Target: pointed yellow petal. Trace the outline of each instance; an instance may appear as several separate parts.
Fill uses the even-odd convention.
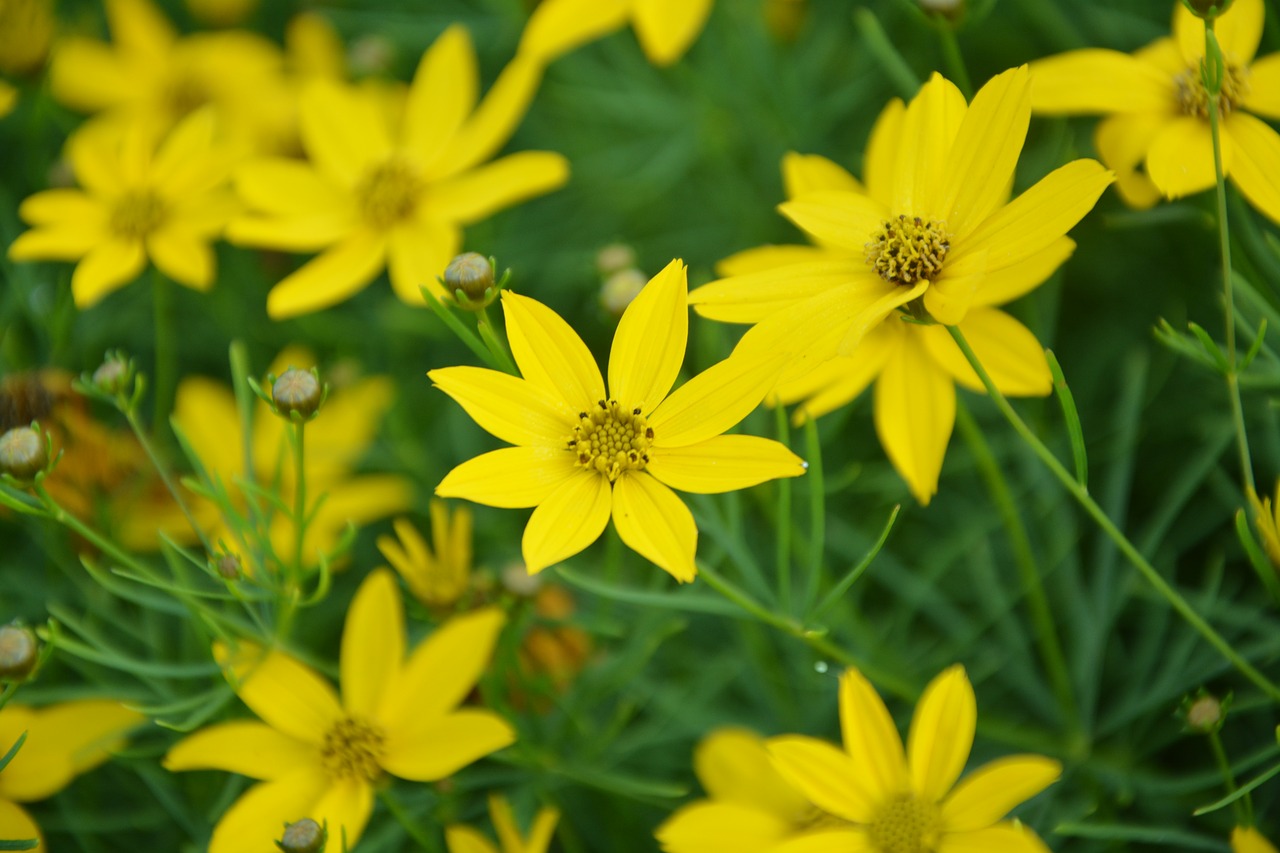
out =
[[[1049,849],[1034,832],[1020,823],[1008,822],[970,832],[947,834],[943,836],[937,849],[938,853],[990,853],[995,850],[1004,853],[1050,853]]]
[[[177,37],[173,27],[156,6],[146,0],[107,0],[105,5],[113,41],[131,53],[144,54],[154,61],[169,49]]]
[[[773,846],[784,840],[792,831],[792,823],[763,809],[738,803],[700,800],[679,809],[654,832],[665,853],[703,853],[710,850],[731,850],[735,853],[770,853],[777,849]],[[830,846],[827,850],[844,848]]]
[[[684,492],[711,494],[747,488],[772,479],[802,475],[806,468],[804,461],[779,442],[769,439],[745,435],[720,435],[692,445],[673,448],[654,447],[646,470],[663,483]]]
[[[344,237],[343,241],[324,252],[278,283],[268,294],[267,307],[269,316],[278,320],[318,311],[343,301],[366,287],[384,266],[387,242],[385,236],[362,228]]]
[[[562,155],[552,152],[528,151],[514,154],[455,176],[432,186],[429,197],[431,213],[449,221],[465,225],[480,221],[499,211],[562,187],[569,179],[569,163]]]
[[[1030,63],[1031,106],[1036,113],[1055,115],[1121,112],[1130,113],[1147,112],[1172,116],[1177,110],[1177,92],[1173,79],[1160,68],[1137,57],[1117,51],[1102,49],[1084,49],[1065,53]]]
[[[734,354],[697,375],[666,398],[648,420],[655,433],[655,447],[674,448],[692,445],[719,435],[737,424],[756,408],[776,382],[783,365],[778,358],[755,352]]]
[[[77,264],[71,280],[72,293],[77,307],[84,309],[92,306],[106,296],[136,279],[145,267],[147,259],[142,242],[138,240],[127,241],[112,237],[96,246]]]
[[[928,287],[923,296],[924,307],[932,318],[940,324],[951,326],[957,325],[964,320],[978,290],[986,280],[986,254],[972,254],[966,259],[968,263],[953,265]]]
[[[1037,755],[1009,756],[989,763],[964,778],[943,802],[941,819],[946,832],[960,832],[985,828],[1002,819],[1010,810],[1039,793],[1060,777],[1062,769],[1060,762]]]
[[[125,734],[145,721],[145,717],[111,700],[90,699],[69,701],[37,709],[26,709],[14,705],[12,711],[5,710],[3,724],[6,751],[24,730],[28,739],[0,776],[0,797],[23,801],[45,799],[65,787],[75,776],[107,761],[114,752],[123,746]]]
[[[340,189],[322,177],[310,163],[282,158],[266,158],[252,161],[238,168],[234,176],[235,189],[241,198],[256,211],[279,215],[316,216],[325,211],[337,210],[346,203],[346,198]]]
[[[818,260],[804,261],[724,278],[699,287],[690,293],[689,300],[698,315],[723,322],[742,323],[759,323],[796,303],[839,287],[850,280],[874,275],[862,260],[842,257],[828,257]]]
[[[75,225],[35,228],[22,233],[9,247],[7,254],[10,260],[22,262],[46,260],[57,261],[72,261],[79,260],[108,238],[103,229],[96,229]]]
[[[547,807],[539,810],[536,816],[527,841],[525,853],[547,853],[556,829],[560,815],[559,811],[554,808]]]
[[[322,175],[342,187],[354,187],[369,169],[389,156],[391,145],[385,119],[376,100],[369,95],[330,81],[315,81],[302,93],[299,110],[300,132],[305,150]]]
[[[283,251],[306,252],[318,251],[342,240],[359,226],[352,208],[341,207],[317,214],[302,214],[279,218],[244,216],[234,219],[227,226],[226,237],[229,242],[238,245],[278,249]]]
[[[1156,113],[1138,113],[1113,115],[1098,124],[1094,136],[1094,144],[1101,160],[1110,168],[1116,171],[1116,189],[1125,203],[1132,207],[1143,209],[1153,206],[1161,200],[1161,194],[1145,172],[1145,160],[1152,141],[1170,119],[1167,115]]]
[[[1250,828],[1235,827],[1230,838],[1233,853],[1276,853],[1276,849],[1255,829]]]
[[[179,283],[200,291],[208,290],[213,285],[215,261],[212,248],[207,241],[185,228],[174,226],[163,227],[146,238],[146,249],[156,266],[168,277]]]
[[[1265,10],[1263,0],[1236,0],[1228,11],[1215,21],[1215,33],[1227,62],[1236,65],[1248,65],[1256,53],[1263,30]],[[1185,61],[1189,65],[1194,64],[1198,67],[1200,61],[1205,55],[1205,43],[1204,22],[1180,4],[1176,8],[1174,22],[1174,32]]]
[[[746,729],[728,727],[714,731],[700,742],[694,753],[694,771],[710,799],[745,806],[756,812],[772,815],[775,819],[789,825],[806,815],[811,808],[809,802],[784,779],[774,767],[762,737]]]
[[[847,170],[833,161],[820,155],[789,152],[783,156],[782,164],[783,182],[787,198],[795,198],[815,191],[830,190],[847,191],[866,194],[864,188]]]
[[[954,84],[935,72],[908,105],[902,121],[890,209],[891,215],[912,214],[935,220],[944,218],[938,208],[939,195],[949,152],[963,120],[967,107],[964,96]],[[861,249],[864,239],[849,248]]]
[[[879,374],[891,352],[897,348],[890,321],[886,321],[868,333],[854,351],[855,355],[838,357],[815,369],[807,376],[799,380],[779,385],[776,393],[780,402],[788,403],[804,401],[795,411],[793,421],[799,424],[810,418],[817,418],[850,402],[862,393]]]
[[[681,582],[691,582],[696,574],[695,558],[697,538],[697,529],[691,513],[681,499],[665,485],[644,472],[632,472],[623,476],[614,484],[613,505],[614,524],[623,542]]]
[[[320,769],[320,755],[316,745],[298,740],[258,721],[233,721],[205,727],[181,740],[170,749],[162,763],[166,770],[173,771],[216,769],[239,774],[262,780],[276,779],[307,767]]]
[[[855,827],[849,828],[821,829],[792,838],[769,849],[769,853],[830,853],[837,850],[841,853],[877,853],[878,848],[873,845],[865,830]]]
[[[624,312],[613,339],[608,366],[608,388],[610,396],[626,407],[639,407],[646,415],[666,397],[679,372],[684,359],[688,333],[688,306],[687,272],[682,260],[675,259],[649,281]]]
[[[302,12],[292,16],[286,24],[284,41],[290,64],[294,72],[305,77],[324,77],[332,79],[346,79],[348,75],[345,57],[345,45],[326,17],[314,12]]]
[[[1274,119],[1280,119],[1280,52],[1275,52],[1252,64],[1249,69],[1250,90],[1243,100],[1243,106],[1252,112]]]
[[[886,208],[893,206],[898,153],[901,146],[901,130],[906,108],[900,99],[895,98],[889,102],[879,115],[869,137],[863,163],[863,175],[868,195]]]
[[[971,750],[976,722],[976,698],[963,667],[956,664],[944,671],[927,686],[918,704],[912,721],[908,739],[908,756],[913,787],[917,795],[929,802],[939,802],[944,798],[962,771]]]
[[[955,392],[953,380],[947,373],[935,365],[915,330],[908,327],[899,330],[900,337],[896,352],[889,356],[876,384],[874,407],[874,421],[882,447],[919,502],[926,506],[937,490],[937,483],[955,417]],[[891,317],[889,323],[902,322]]]
[[[26,811],[15,804],[4,799],[0,799],[0,837],[9,840],[22,841],[34,839],[38,842],[37,850],[45,850],[44,840],[38,826]]]
[[[606,398],[605,384],[594,358],[577,333],[553,310],[535,300],[505,290],[502,295],[502,304],[510,346],[517,365],[526,381],[550,395],[562,400],[568,408],[580,410]]]
[[[594,471],[579,469],[537,506],[525,529],[522,540],[522,551],[527,570],[533,574],[575,555],[597,540],[607,525],[613,498],[611,485],[605,477]]]
[[[319,768],[307,768],[275,780],[257,784],[244,793],[222,816],[215,827],[207,853],[243,853],[249,850],[269,851],[275,849],[275,841],[281,837],[283,823],[311,815],[312,809],[329,788],[329,776]]]
[[[1161,129],[1152,141],[1146,160],[1147,172],[1154,184],[1167,198],[1178,198],[1204,190],[1215,184],[1215,171],[1211,132],[1209,123],[1193,116],[1184,116],[1174,120]],[[1224,172],[1230,174],[1233,150],[1231,133],[1222,133],[1221,138],[1221,153]]]
[[[907,780],[906,760],[901,738],[890,714],[873,686],[857,669],[849,668],[840,677],[840,718],[845,749],[864,775],[864,787],[872,791],[878,800],[888,799],[905,789]]]
[[[330,839],[339,839],[339,849],[344,838],[348,849],[354,850],[367,824],[373,809],[374,790],[372,785],[362,779],[334,780],[317,801],[308,816],[328,829]]]
[[[795,224],[810,234],[819,244],[860,253],[872,236],[891,215],[880,203],[863,194],[845,191],[825,190],[811,193],[779,205],[778,210]]]
[[[507,800],[500,795],[490,794],[488,798],[489,810],[492,824],[504,851],[523,851],[524,843],[520,835],[511,806]]]
[[[66,145],[66,153],[78,182],[93,194],[99,196],[116,196],[125,190],[124,177],[120,162],[118,141],[115,135],[97,131],[101,126],[91,122],[83,126],[70,136]]]
[[[333,723],[344,716],[338,697],[332,687],[312,670],[291,656],[279,651],[266,651],[244,641],[234,653],[219,641],[214,647],[214,654],[240,698],[265,722],[281,732],[308,743],[320,743]]]
[[[856,823],[870,824],[874,819],[881,801],[869,788],[861,768],[854,764],[849,755],[836,747],[822,741],[800,735],[789,735],[770,739],[766,744],[776,769],[793,786],[823,811]]]
[[[519,47],[519,54],[540,63],[547,63],[584,44],[602,37],[624,25],[629,16],[630,3],[626,0],[546,0],[537,7],[526,25]]]
[[[572,453],[564,449],[540,446],[503,448],[483,454],[459,465],[449,472],[436,488],[435,493],[442,497],[460,498],[489,506],[508,508],[525,508],[537,506],[547,500],[553,493],[581,471]]]
[[[216,115],[212,107],[205,107],[187,116],[161,141],[151,168],[151,178],[167,197],[177,199],[207,192],[224,181],[229,174],[231,163],[215,146]]]
[[[445,178],[459,173],[489,159],[506,143],[524,115],[536,92],[543,73],[542,62],[518,55],[503,70],[477,109],[454,136],[452,142],[423,175],[429,179]],[[539,6],[538,13],[549,4]]]
[[[996,309],[980,308],[971,311],[959,328],[1001,393],[1013,396],[1044,396],[1052,392],[1052,378],[1044,352],[1044,348],[1029,329],[1007,313]],[[924,330],[923,339],[931,357],[957,381],[971,390],[985,393],[984,386],[946,330],[933,327]]]
[[[389,732],[382,766],[393,775],[413,781],[435,781],[450,775],[484,757],[513,743],[517,733],[508,723],[490,711],[477,709],[463,709],[441,717],[428,718],[404,729]]]
[[[444,31],[421,57],[406,103],[401,140],[406,154],[422,167],[429,167],[454,136],[474,107],[478,91],[478,76],[475,53],[467,29],[455,23]]]
[[[1274,222],[1280,223],[1280,167],[1280,135],[1270,126],[1253,116],[1237,112],[1226,121],[1227,134],[1231,139],[1234,156],[1229,174],[1232,181],[1249,202]]]
[[[102,202],[78,189],[53,189],[36,193],[24,199],[19,207],[19,214],[24,221],[32,225],[82,226],[99,229],[107,223],[107,212]]]
[[[827,260],[833,257],[829,250],[817,246],[801,245],[765,245],[736,253],[718,262],[715,267],[716,273],[723,278],[745,275],[807,262]],[[704,285],[690,292],[690,303],[695,302],[694,295],[708,285]],[[846,253],[841,252],[839,256],[844,257]]]
[[[562,403],[526,380],[485,368],[461,366],[430,371],[428,375],[434,384],[460,404],[481,427],[496,437],[511,444],[564,448],[572,434],[576,415]]]
[[[661,66],[670,65],[682,56],[700,33],[711,11],[713,0],[634,0],[632,15],[634,29],[643,49],[652,63]]]
[[[344,708],[352,715],[366,717],[373,715],[380,706],[381,699],[388,686],[398,678],[404,658],[406,645],[403,606],[399,590],[393,575],[383,568],[372,572],[360,586],[348,610],[342,640],[340,667],[340,681]]]
[[[64,105],[83,112],[93,112],[130,100],[136,90],[132,65],[109,46],[98,41],[74,36],[68,36],[59,40],[57,48],[53,53],[49,76],[50,86],[55,98]]]
[[[445,828],[445,837],[448,853],[499,853],[496,847],[477,831],[467,826],[454,825]]]
[[[388,255],[388,267],[393,289],[403,303],[422,307],[426,303],[421,290],[425,288],[439,298],[444,293],[438,280],[454,257],[459,253],[462,243],[462,233],[456,226],[419,215],[409,222],[397,226],[391,231]]]

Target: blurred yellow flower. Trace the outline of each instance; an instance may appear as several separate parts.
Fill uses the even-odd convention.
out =
[[[430,506],[431,523],[434,552],[414,526],[407,519],[397,518],[394,523],[396,537],[384,536],[378,538],[377,547],[405,581],[413,595],[426,606],[435,609],[445,609],[454,605],[466,593],[470,579],[472,552],[472,518],[470,510],[464,507],[456,508],[451,519],[444,501],[432,500]]]
[[[962,666],[954,666],[940,674],[925,688],[912,721],[906,751],[890,714],[873,687],[856,669],[848,669],[840,679],[840,715],[845,749],[806,736],[792,735],[772,738],[767,745],[777,771],[819,808],[837,820],[838,825],[820,828],[772,848],[771,853],[815,853],[833,850],[866,851],[870,853],[958,853],[965,850],[986,853],[1049,853],[1042,841],[1019,822],[1002,820],[1012,808],[1037,794],[1060,777],[1060,762],[1036,755],[1018,755],[997,759],[974,771],[957,784],[970,753],[976,724],[976,698]]]
[[[559,816],[558,810],[548,807],[540,809],[527,838],[522,837],[510,805],[506,799],[498,795],[489,795],[490,816],[501,847],[494,846],[484,835],[469,827],[456,825],[446,827],[445,838],[449,853],[546,853],[550,845]]]
[[[1206,47],[1204,22],[1176,2],[1172,38],[1162,38],[1131,55],[1108,49],[1082,49],[1032,63],[1032,101],[1035,112],[1047,114],[1108,114],[1095,131],[1095,146],[1103,162],[1118,173],[1117,189],[1130,205],[1149,208],[1163,195],[1174,199],[1206,189],[1216,184],[1207,92],[1201,79]],[[1280,223],[1280,134],[1254,115],[1280,120],[1280,52],[1254,61],[1262,34],[1265,10],[1263,0],[1237,0],[1214,24],[1226,65],[1220,104],[1222,170],[1256,209]]]
[[[243,642],[235,652],[219,643],[214,652],[238,695],[263,722],[240,720],[212,725],[189,736],[171,748],[163,764],[170,771],[216,769],[263,780],[243,794],[220,819],[210,840],[209,853],[236,853],[271,850],[284,822],[307,817],[326,825],[331,839],[343,838],[354,848],[372,812],[375,789],[387,774],[414,781],[436,781],[515,741],[513,727],[489,710],[458,707],[474,687],[490,657],[506,617],[494,608],[451,619],[407,655],[402,600],[393,574],[378,569],[362,583],[347,613],[340,654],[341,699],[326,680],[295,658],[279,650],[263,650]]]
[[[1269,496],[1261,498],[1254,492],[1248,492],[1248,498],[1254,513],[1256,527],[1267,555],[1274,566],[1280,571],[1280,481],[1278,481],[1275,504]]]
[[[8,751],[25,731],[27,737],[21,749],[0,774],[0,839],[13,840],[39,839],[44,851],[43,839],[37,824],[18,804],[46,799],[64,788],[76,777],[107,761],[112,753],[123,746],[128,731],[144,722],[146,718],[114,701],[90,699],[73,701],[37,708],[11,703],[0,710],[0,756]]]
[[[805,464],[778,441],[744,435],[721,435],[753,411],[777,378],[770,358],[732,357],[713,366],[671,392],[685,355],[688,325],[686,268],[676,259],[650,281],[622,315],[610,352],[608,390],[594,359],[584,343],[560,316],[534,300],[504,290],[502,302],[511,348],[524,379],[477,367],[452,367],[428,372],[435,385],[457,401],[484,430],[516,446],[489,452],[455,467],[437,487],[436,494],[506,508],[536,507],[525,529],[521,548],[528,571],[534,573],[579,553],[602,534],[611,516],[621,539],[630,547],[684,583],[694,578],[697,529],[691,512],[671,488],[698,493],[717,493],[746,488],[774,478],[800,476]]]
[[[717,853],[722,850],[731,850],[735,853],[766,853],[782,842],[802,835],[831,819],[818,810],[774,769],[763,740],[753,732],[737,728],[724,728],[712,733],[699,744],[694,755],[695,773],[709,797],[682,807],[657,829],[655,834],[665,853]]]
[[[742,252],[721,263],[723,278],[692,291],[690,301],[700,315],[725,322],[758,324],[739,346],[794,355],[777,391],[781,401],[804,401],[797,418],[816,417],[843,405],[876,381],[875,424],[883,448],[919,502],[927,504],[934,493],[954,422],[956,381],[979,392],[983,387],[944,328],[929,321],[959,326],[1001,391],[1013,395],[1044,395],[1051,391],[1051,377],[1040,343],[1021,323],[995,307],[1033,290],[1067,259],[1075,244],[1064,234],[1088,212],[1113,177],[1093,160],[1078,160],[1062,166],[1010,202],[1007,197],[1031,115],[1027,69],[1008,70],[987,83],[968,106],[957,87],[936,74],[907,106],[893,100],[874,125],[864,160],[865,187],[837,165],[821,157],[789,155],[784,164],[789,200],[778,209],[811,235],[817,246],[768,246]]]
[[[1255,829],[1251,827],[1237,827],[1233,829],[1230,841],[1233,853],[1277,853],[1276,848],[1271,844]]]
[[[229,163],[214,142],[215,116],[205,110],[189,116],[169,133],[149,123],[90,123],[69,139],[66,152],[81,189],[52,189],[25,198],[18,213],[32,228],[12,242],[7,253],[11,260],[78,260],[70,284],[77,307],[87,308],[138,277],[150,259],[162,273],[180,284],[203,292],[215,282],[215,257],[210,246],[234,211],[234,199],[225,186]]]
[[[453,25],[423,56],[397,128],[385,108],[385,101],[361,90],[317,80],[304,93],[300,108],[302,142],[311,163],[273,158],[244,165],[236,177],[236,188],[253,213],[231,223],[227,237],[239,244],[296,251],[327,250],[278,283],[268,296],[268,314],[277,319],[315,311],[339,303],[364,288],[387,266],[395,292],[409,304],[422,304],[421,286],[443,294],[436,280],[461,246],[461,227],[483,219],[504,208],[561,186],[568,178],[567,160],[552,152],[520,152],[481,166],[510,136],[534,94],[542,69],[532,62],[517,60],[508,65],[483,102],[476,107],[477,74],[475,53],[465,28]]]
[[[664,66],[674,63],[684,54],[702,30],[715,0],[542,0],[531,16],[521,40],[520,54],[545,63],[631,23],[646,55],[655,64]]]
[[[0,4],[0,71],[9,74],[24,74],[38,69],[45,61],[52,41],[55,22],[51,0],[6,0]]]

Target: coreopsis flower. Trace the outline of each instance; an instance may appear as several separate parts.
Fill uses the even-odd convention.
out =
[[[543,807],[537,814],[528,836],[524,837],[520,831],[509,802],[501,795],[489,795],[489,810],[494,829],[499,839],[500,847],[493,844],[481,833],[471,827],[456,825],[446,827],[445,838],[449,853],[547,853],[559,818],[559,811],[551,807]]]
[[[1094,144],[1103,162],[1118,173],[1117,189],[1130,205],[1149,208],[1162,196],[1176,198],[1205,190],[1216,183],[1209,114],[1209,96],[1202,77],[1206,46],[1204,22],[1179,3],[1174,3],[1173,36],[1160,39],[1130,55],[1110,49],[1089,49],[1069,52],[1032,63],[1032,101],[1035,112],[1047,114],[1107,114],[1095,129]],[[1264,22],[1264,0],[1238,0],[1214,24],[1226,67],[1219,104],[1223,171],[1245,198],[1272,220],[1280,221],[1280,134],[1257,116],[1280,120],[1280,52],[1255,60]]]
[[[86,308],[137,278],[150,260],[166,277],[200,292],[211,288],[215,280],[215,258],[210,244],[220,233],[235,209],[234,200],[225,184],[230,165],[224,152],[215,142],[215,116],[207,110],[190,115],[168,133],[154,123],[90,123],[69,139],[66,152],[80,189],[55,189],[39,192],[23,200],[18,213],[32,228],[20,235],[8,248],[8,258],[18,261],[49,260],[78,261],[70,280],[76,306]]]
[[[426,606],[437,610],[451,608],[466,593],[470,581],[472,557],[472,516],[469,509],[460,507],[451,514],[443,501],[432,500],[430,509],[433,549],[407,519],[397,518],[394,522],[396,537],[384,536],[378,538],[377,547],[405,581],[413,595]]]
[[[700,315],[725,322],[757,324],[739,346],[793,355],[792,365],[784,372],[777,394],[785,402],[804,400],[797,418],[817,417],[847,403],[875,382],[875,425],[883,448],[919,502],[927,504],[935,491],[954,420],[956,383],[981,392],[983,387],[942,324],[958,326],[1003,394],[1044,395],[1051,391],[1051,376],[1040,344],[1027,328],[997,307],[1041,285],[1067,258],[1075,246],[1065,235],[1091,208],[1113,177],[1094,160],[1077,160],[1062,166],[1009,202],[1008,194],[1031,115],[1027,69],[1009,70],[986,83],[969,106],[955,85],[935,74],[906,107],[895,99],[882,113],[872,131],[862,166],[865,186],[834,163],[819,157],[790,155],[784,163],[789,199],[778,209],[811,236],[816,246],[764,246],[729,258],[719,266],[723,278],[691,292],[690,301]]]
[[[1275,503],[1270,497],[1260,497],[1254,492],[1248,492],[1248,498],[1254,513],[1255,525],[1267,555],[1273,565],[1280,571],[1280,481],[1278,481]]]
[[[653,64],[664,66],[672,64],[684,54],[702,30],[711,11],[714,0],[581,0],[543,0],[532,14],[523,34],[519,49],[522,54],[545,64],[580,46],[609,34],[630,23],[646,55]]]
[[[515,741],[515,731],[494,712],[478,708],[459,708],[486,666],[506,617],[492,607],[452,619],[406,655],[405,617],[398,587],[391,571],[378,569],[362,583],[347,613],[340,654],[341,699],[327,681],[291,655],[242,643],[235,651],[218,643],[214,652],[237,694],[262,721],[229,721],[204,728],[174,745],[163,762],[170,771],[209,769],[228,771],[260,780],[233,804],[215,826],[208,850],[213,853],[273,850],[283,823],[305,816],[327,827],[331,839],[346,838],[348,847],[354,848],[372,812],[375,789],[389,775],[413,781],[437,781]]]
[[[687,279],[684,264],[676,259],[647,284],[621,317],[610,351],[608,390],[592,355],[576,333],[553,310],[531,299],[504,290],[502,301],[511,348],[523,378],[473,366],[435,369],[427,375],[489,433],[515,446],[486,453],[454,468],[437,487],[436,494],[506,508],[535,507],[522,539],[523,558],[530,574],[573,556],[598,539],[611,518],[624,543],[683,582],[694,579],[697,530],[692,514],[671,488],[698,493],[716,493],[745,488],[775,478],[802,475],[805,463],[778,442],[753,436],[722,434],[753,411],[777,378],[772,358],[732,357],[713,366],[672,392],[687,344]]]
[[[280,282],[268,294],[268,313],[278,319],[319,310],[349,298],[388,267],[394,291],[409,304],[422,304],[421,286],[444,295],[436,279],[460,249],[463,227],[528,198],[553,190],[568,180],[567,160],[553,152],[522,152],[482,165],[509,137],[530,102],[542,72],[538,64],[518,59],[507,66],[483,102],[476,106],[477,73],[474,50],[465,28],[453,25],[424,53],[397,127],[381,100],[368,92],[316,80],[303,94],[300,110],[302,143],[311,163],[272,158],[243,166],[235,184],[252,213],[231,223],[228,238],[243,245],[298,251],[325,251]]]
[[[91,699],[71,701],[39,708],[11,703],[0,710],[0,754],[7,752],[25,731],[27,737],[21,748],[0,774],[0,840],[40,840],[39,850],[46,850],[41,833],[34,820],[19,804],[43,800],[59,792],[76,777],[102,764],[124,745],[126,732],[145,721],[145,717],[113,701]]]
[[[1232,832],[1230,842],[1233,853],[1277,853],[1276,848],[1263,836],[1255,829],[1251,827],[1235,827]]]
[[[765,853],[786,840],[802,836],[823,822],[832,822],[774,769],[763,739],[752,731],[736,728],[724,728],[712,733],[699,744],[694,755],[695,772],[708,797],[682,807],[657,829],[655,834],[665,853],[714,853],[721,850],[732,850],[736,853]]]
[[[870,853],[960,853],[967,850],[988,853],[1049,853],[1042,841],[1019,822],[1003,820],[1009,811],[1059,779],[1060,762],[1037,755],[1017,755],[994,760],[957,783],[969,756],[976,724],[976,699],[963,667],[956,665],[941,673],[926,688],[912,720],[906,751],[891,716],[873,687],[856,669],[848,669],[840,679],[840,712],[844,750],[810,737],[791,735],[771,739],[767,745],[777,771],[836,823],[775,847],[771,853],[816,853],[833,850],[866,851]]]

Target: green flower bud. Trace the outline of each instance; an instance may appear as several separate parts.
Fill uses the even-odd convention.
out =
[[[0,627],[0,680],[22,681],[33,672],[39,657],[39,646],[35,634],[28,628],[14,624]]]
[[[1217,698],[1209,694],[1205,694],[1198,697],[1186,705],[1184,714],[1187,726],[1194,731],[1204,733],[1210,733],[1219,729],[1225,718],[1225,707]]]
[[[295,412],[304,420],[309,419],[317,412],[324,396],[323,390],[315,372],[290,368],[275,380],[272,386],[272,399],[279,414],[290,419]]]
[[[473,252],[468,252],[455,257],[444,271],[443,282],[448,293],[456,299],[459,306],[471,310],[486,306],[491,303],[496,295],[494,266],[488,258]]]
[[[276,845],[285,853],[323,853],[327,842],[327,834],[326,830],[310,818],[305,818],[297,822],[286,824],[283,837]]]
[[[238,555],[231,553],[226,553],[219,556],[215,563],[216,570],[221,577],[229,581],[233,581],[239,579],[242,574],[242,566],[241,561]]]
[[[127,359],[115,354],[109,354],[102,364],[95,370],[92,376],[92,383],[101,391],[108,394],[117,394],[128,390],[132,372]]]
[[[9,475],[19,480],[29,481],[46,468],[48,461],[48,450],[45,438],[37,430],[30,427],[17,427],[6,432],[0,438],[0,473]]]
[[[1232,4],[1233,0],[1183,0],[1183,5],[1193,14],[1201,19],[1212,20],[1224,14]]]

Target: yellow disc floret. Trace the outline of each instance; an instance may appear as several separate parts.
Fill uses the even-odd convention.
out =
[[[642,470],[650,459],[648,453],[653,441],[653,430],[648,425],[639,407],[629,409],[611,399],[599,401],[590,411],[579,413],[579,422],[568,442],[568,447],[576,453],[578,465],[598,471],[613,482],[626,470]]]
[[[934,805],[909,794],[893,798],[882,805],[876,819],[868,828],[868,836],[874,849],[880,853],[934,853],[940,835],[939,822],[939,809]]]
[[[157,229],[164,221],[168,212],[168,206],[158,195],[148,190],[136,190],[124,194],[114,204],[110,213],[110,229],[120,237],[133,240],[142,239]]]
[[[357,199],[365,220],[372,226],[381,230],[410,218],[415,211],[423,188],[423,181],[415,169],[400,159],[392,158],[370,169],[356,188]]]
[[[935,280],[941,272],[944,259],[950,247],[949,236],[943,224],[900,214],[896,219],[886,220],[865,246],[865,260],[885,281],[910,286],[922,280]]]
[[[1183,114],[1208,120],[1210,107],[1210,95],[1204,81],[1201,65],[1194,65],[1175,76],[1179,105]],[[1224,117],[1230,114],[1249,92],[1248,69],[1225,62],[1219,100],[1219,116]]]
[[[367,722],[348,717],[338,721],[326,732],[321,749],[321,756],[325,769],[336,779],[355,779],[372,782],[381,776],[380,759],[384,750],[385,736],[379,728]]]

